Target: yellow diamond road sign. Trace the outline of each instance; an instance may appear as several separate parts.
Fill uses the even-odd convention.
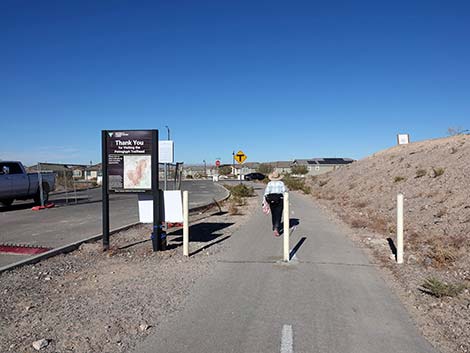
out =
[[[236,161],[240,164],[242,164],[247,158],[247,157],[241,150],[239,151],[238,151],[236,155],[234,157]]]

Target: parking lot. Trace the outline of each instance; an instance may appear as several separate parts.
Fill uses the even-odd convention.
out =
[[[75,200],[75,194],[67,194],[63,193],[52,195],[50,199],[56,206],[52,208],[39,211],[32,211],[33,203],[29,202],[15,202],[11,208],[0,207],[0,244],[21,245],[49,248],[55,248],[96,235],[101,234],[101,212],[102,208],[100,188],[77,192]],[[110,226],[112,230],[138,221],[138,211],[137,194],[111,194],[110,199]],[[191,181],[183,182],[182,189],[190,192],[190,209],[212,203],[214,199],[219,200],[227,196],[227,191],[221,186],[211,181]],[[27,258],[23,255],[0,253],[0,267]]]

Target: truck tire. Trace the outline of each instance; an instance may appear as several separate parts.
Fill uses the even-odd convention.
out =
[[[43,200],[45,205],[48,201],[49,195],[49,191],[50,193],[49,187],[47,184],[43,184],[42,190],[43,194]],[[34,197],[34,202],[39,205],[41,205],[41,193],[40,195],[41,190],[40,187],[37,191],[36,195]]]
[[[3,199],[5,200],[0,200],[0,202],[3,206],[8,207],[10,207],[12,204],[14,200],[15,199]]]

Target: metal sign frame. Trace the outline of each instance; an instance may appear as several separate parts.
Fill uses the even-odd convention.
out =
[[[103,173],[102,180],[102,220],[103,242],[103,250],[106,251],[110,248],[109,202],[109,177],[108,166],[109,160],[108,141],[109,133],[146,131],[151,133],[151,190],[140,190],[139,192],[153,195],[153,231],[151,236],[153,251],[159,251],[166,250],[166,235],[162,230],[162,221],[163,210],[162,203],[163,199],[162,192],[159,188],[159,145],[158,141],[159,131],[155,130],[102,130],[102,169]],[[127,192],[134,193],[137,191],[128,191],[124,190],[118,192]],[[115,190],[110,192],[115,192]]]

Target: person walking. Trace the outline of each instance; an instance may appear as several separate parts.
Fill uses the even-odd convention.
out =
[[[272,216],[272,223],[274,234],[274,236],[279,237],[280,235],[280,228],[281,220],[283,209],[283,194],[288,191],[285,185],[282,181],[282,177],[277,171],[273,171],[268,177],[270,181],[267,185],[264,194],[264,198],[268,204],[269,204]]]

